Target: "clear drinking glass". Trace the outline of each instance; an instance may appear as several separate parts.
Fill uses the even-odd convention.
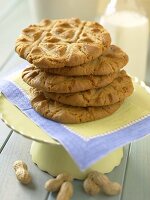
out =
[[[96,16],[97,7],[99,2],[99,0],[28,0],[28,1],[33,19],[34,22],[39,21],[44,18],[49,18],[53,19],[62,18],[68,18],[75,17],[79,18],[83,20],[94,20]]]

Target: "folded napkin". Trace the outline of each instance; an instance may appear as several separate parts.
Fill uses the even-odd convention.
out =
[[[98,160],[105,156],[110,152],[150,133],[150,89],[142,82],[135,81],[134,85],[135,89],[134,94],[128,98],[117,112],[110,116],[96,121],[78,124],[68,124],[66,125],[52,121],[43,117],[34,110],[31,105],[29,100],[28,93],[28,87],[21,79],[20,72],[18,75],[13,76],[1,81],[0,90],[4,95],[12,104],[16,106],[29,118],[42,129],[51,137],[55,139],[61,144],[62,144],[82,171]]]

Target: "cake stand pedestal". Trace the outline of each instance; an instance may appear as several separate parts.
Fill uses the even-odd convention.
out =
[[[33,141],[31,146],[30,153],[32,157],[32,161],[43,171],[47,171],[50,175],[55,176],[63,172],[66,172],[72,175],[74,178],[79,179],[84,179],[89,171],[94,170],[101,171],[99,172],[106,173],[111,172],[114,168],[115,167],[119,165],[123,156],[123,148],[120,148],[112,152],[105,157],[98,161],[89,168],[84,171],[81,171],[65,149],[64,149],[62,145],[54,143],[55,144],[49,144],[37,142]]]

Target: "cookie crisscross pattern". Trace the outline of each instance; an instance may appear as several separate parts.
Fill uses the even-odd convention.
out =
[[[89,22],[81,21],[78,19],[72,19],[50,20],[42,20],[39,24],[35,25],[31,25],[27,28],[23,30],[21,36],[17,39],[16,46],[16,51],[21,57],[26,59],[31,63],[37,66],[42,68],[46,67],[53,68],[57,68],[67,66],[74,66],[89,62],[99,56],[110,46],[111,40],[109,33],[99,24],[95,22]]]

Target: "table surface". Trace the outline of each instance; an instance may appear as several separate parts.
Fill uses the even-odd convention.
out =
[[[32,141],[23,137],[19,135],[9,128],[0,120],[0,200],[31,200],[29,199],[36,200],[50,200],[55,199],[55,195],[47,192],[46,191],[43,186],[46,180],[50,178],[50,175],[38,169],[38,167],[32,162],[31,157],[29,152]],[[108,197],[101,195],[94,197],[89,197],[83,192],[82,183],[81,181],[74,181],[75,193],[73,200],[77,199],[78,200],[88,199],[92,200],[96,199],[107,200],[134,200],[132,199],[141,200],[150,200],[150,147],[150,136],[148,136],[143,139],[136,142],[130,144],[124,148],[124,157],[122,161],[120,166],[115,168],[108,176],[114,181],[118,181],[123,185],[123,189],[121,194],[117,196],[113,197]],[[6,1],[0,0],[0,5],[3,4],[3,8],[0,13],[0,25],[1,29],[0,40],[0,79],[2,79],[5,75],[9,74],[15,70],[19,69],[23,62],[14,51],[14,46],[15,40],[21,29],[23,28],[31,22],[31,16],[28,5],[26,0],[18,1],[20,0],[11,0],[10,2]],[[12,166],[13,162],[20,159],[24,160],[28,165],[33,178],[32,184],[25,186],[19,183],[16,179]],[[147,82],[149,83],[148,75],[147,77]]]

